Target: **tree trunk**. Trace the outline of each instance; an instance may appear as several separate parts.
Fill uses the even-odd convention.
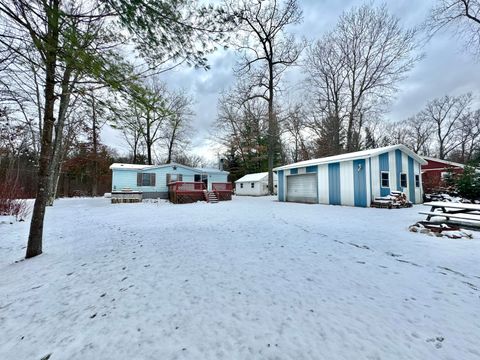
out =
[[[93,197],[97,196],[98,190],[98,148],[97,127],[96,110],[95,103],[95,99],[92,93],[91,100],[92,98],[92,131],[93,153],[93,172],[92,187],[91,191]]]
[[[274,159],[275,147],[275,136],[274,132],[275,128],[274,109],[273,107],[274,101],[274,94],[273,71],[273,64],[269,63],[269,87],[268,110],[268,191],[270,195],[274,195],[273,172]]]
[[[148,165],[152,165],[152,153],[151,149],[152,145],[150,135],[151,137],[150,124],[150,119],[149,115],[147,115],[147,118],[146,131],[147,129],[146,136],[147,155],[147,159]]]
[[[64,129],[66,118],[67,109],[70,102],[70,87],[71,69],[67,67],[62,78],[61,86],[62,90],[57,121],[55,128],[55,137],[53,147],[53,152],[51,160],[49,175],[48,193],[47,206],[52,206],[57,194],[57,190],[60,173],[61,164],[64,156]]]
[[[55,81],[57,54],[59,37],[59,0],[52,0],[51,7],[47,7],[48,31],[46,36],[45,67],[45,109],[44,114],[38,174],[37,192],[32,215],[26,253],[26,258],[30,258],[41,254],[42,250],[43,226],[45,213],[46,203],[48,196],[48,184],[52,145],[52,137],[55,119],[54,117],[55,99]]]

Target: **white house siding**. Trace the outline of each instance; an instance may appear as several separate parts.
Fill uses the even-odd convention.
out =
[[[415,188],[415,203],[421,203],[423,199],[422,186]],[[419,163],[415,162],[414,165],[414,173],[415,175],[419,175],[420,179],[420,185],[422,184],[421,173],[421,166]]]
[[[370,164],[371,162],[371,167],[370,171],[367,171],[367,175],[371,175],[371,197],[367,197],[373,199],[377,197],[381,196],[380,191],[381,184],[380,183],[380,171],[379,156],[373,156],[371,159]]]
[[[372,195],[371,196],[372,190],[372,180],[371,173],[370,169],[371,167],[369,159],[365,159],[366,169],[366,179],[367,197],[366,195],[367,203],[366,207],[370,207],[371,203]]]
[[[341,205],[354,206],[355,202],[354,201],[354,191],[353,168],[353,161],[344,161],[340,163],[340,181],[341,201]]]
[[[409,192],[410,188],[411,185],[409,179],[408,160],[408,155],[402,152],[402,173],[405,173],[407,176],[407,187],[402,188],[402,192],[404,192],[409,200],[414,202],[414,199],[410,199],[410,195],[409,197],[410,191]]]
[[[389,180],[390,186],[390,191],[395,190],[398,188],[400,179],[397,180],[396,162],[395,151],[391,151],[387,154],[389,154],[389,174],[390,182]]]
[[[236,195],[254,196],[258,196],[267,195],[268,193],[268,184],[264,181],[253,181],[254,185],[254,188],[251,187],[252,182],[246,182],[236,183]],[[242,189],[241,184],[243,184],[243,188]]]
[[[329,193],[328,172],[328,165],[319,165],[318,168],[318,193],[319,203],[325,204],[329,204]]]

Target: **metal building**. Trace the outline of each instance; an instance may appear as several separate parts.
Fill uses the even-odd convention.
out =
[[[425,160],[403,145],[395,145],[386,147],[350,153],[334,156],[304,161],[275,168],[278,175],[278,197],[279,201],[314,203],[368,207],[376,197],[389,195],[391,191],[402,191],[412,203],[421,203],[423,198],[422,188],[421,165],[426,164]]]

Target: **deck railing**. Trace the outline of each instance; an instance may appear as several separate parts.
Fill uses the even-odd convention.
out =
[[[169,190],[175,192],[179,193],[186,192],[202,192],[207,189],[206,188],[205,184],[202,182],[172,182],[168,184]]]
[[[231,183],[212,183],[212,191],[227,191],[231,192],[233,189],[233,187]]]

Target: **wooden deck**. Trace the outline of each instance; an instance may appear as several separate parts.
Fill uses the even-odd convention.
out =
[[[203,182],[172,182],[168,184],[169,192],[169,200],[173,203],[178,204],[191,203],[199,201],[208,201],[212,198],[209,194],[205,185]],[[218,201],[222,201],[231,200],[232,192],[232,183],[212,183],[212,191]]]

